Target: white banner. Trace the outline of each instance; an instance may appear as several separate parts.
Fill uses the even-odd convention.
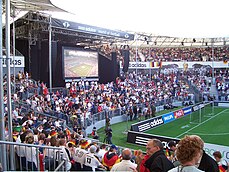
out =
[[[13,60],[13,56],[10,56],[10,66],[13,67],[14,67],[14,64],[16,68],[20,68],[18,67],[22,68],[20,67],[25,67],[24,58],[24,56],[15,56]],[[6,57],[6,56],[3,56],[3,67],[6,67],[6,62],[7,64]]]
[[[218,106],[221,107],[229,107],[229,103],[218,103]]]
[[[214,152],[216,151],[220,151],[222,155],[222,158],[228,161],[229,163],[229,147],[227,146],[216,145],[214,144],[205,143],[204,145],[204,149],[207,154],[214,158],[213,155]]]
[[[209,66],[216,68],[229,68],[229,64],[228,62],[218,61],[213,61],[215,62],[209,61],[205,62],[201,61],[182,61],[178,62],[144,62],[129,62],[129,69],[156,69],[160,67],[165,67],[169,65],[169,66],[173,68],[175,67],[170,65],[174,65],[178,67],[176,68],[184,69],[184,68],[188,69],[190,68],[194,68],[194,65],[198,65]],[[122,62],[120,62],[120,68],[122,68]]]

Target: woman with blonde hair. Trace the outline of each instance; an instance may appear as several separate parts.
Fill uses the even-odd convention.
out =
[[[199,136],[193,135],[188,135],[181,139],[177,146],[176,152],[176,156],[181,165],[177,167],[170,170],[169,172],[202,172],[202,170],[199,170],[197,167],[201,159],[203,152],[203,146],[204,142],[203,141]]]

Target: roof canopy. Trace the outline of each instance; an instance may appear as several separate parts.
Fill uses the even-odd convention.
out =
[[[15,8],[16,10],[25,11],[57,11],[61,12],[65,11],[66,13],[66,10],[64,10],[52,4],[50,0],[10,0],[11,6]],[[5,6],[4,4],[3,6],[3,12],[5,12],[5,8],[4,7]],[[4,3],[5,1],[5,0],[3,1],[3,5]]]
[[[53,5],[50,0],[10,0],[11,10],[11,14],[10,23],[11,23],[24,15],[29,11],[42,11],[63,12],[67,12],[67,11]],[[2,4],[3,12],[3,18],[2,16],[3,27],[5,24],[5,0],[3,0],[3,6]]]

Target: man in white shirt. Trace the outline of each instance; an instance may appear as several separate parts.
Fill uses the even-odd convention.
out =
[[[130,149],[127,148],[123,150],[122,153],[122,161],[116,164],[112,167],[111,172],[121,171],[125,171],[125,172],[129,171],[130,172],[134,171],[135,168],[136,170],[137,164],[133,163],[130,161],[132,157],[132,153]]]
[[[80,164],[80,167],[78,167],[78,164],[77,166],[78,168],[83,168],[83,165],[85,161],[85,156],[88,152],[88,151],[82,148],[79,148],[79,147],[75,149],[75,155],[73,157],[74,161],[79,164]]]
[[[105,168],[98,159],[95,155],[97,148],[95,145],[93,145],[90,147],[89,154],[86,154],[85,157],[85,161],[84,165],[87,167],[83,167],[87,170],[91,170],[88,168],[91,168],[93,172],[97,171],[96,170],[96,168],[103,167],[101,168]]]
[[[100,147],[99,153],[98,151],[96,154],[96,155],[99,159],[101,163],[104,156],[107,151],[106,148],[106,144],[102,144]]]

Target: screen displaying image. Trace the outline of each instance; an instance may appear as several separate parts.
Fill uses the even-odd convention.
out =
[[[98,53],[94,51],[78,50],[79,49],[69,48],[65,48],[64,46],[63,50],[64,64],[64,77],[67,78],[83,78],[98,77]]]

